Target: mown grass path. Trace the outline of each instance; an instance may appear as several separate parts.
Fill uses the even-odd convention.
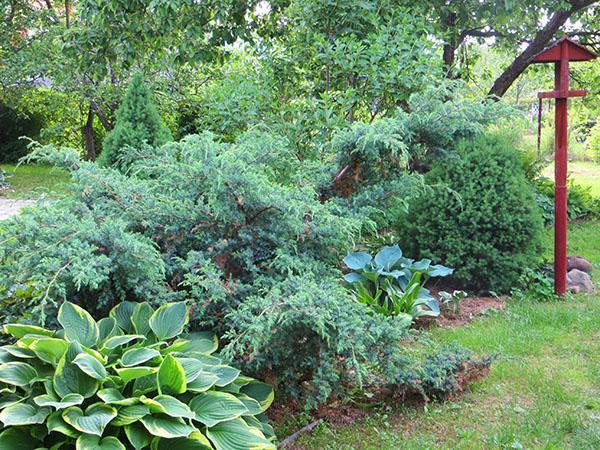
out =
[[[487,449],[533,448],[538,449],[600,449],[600,293],[590,296],[580,295],[563,302],[539,303],[510,303],[506,313],[496,313],[463,327],[449,330],[433,330],[435,339],[462,344],[481,354],[499,353],[488,378],[473,384],[468,392],[457,402],[431,403],[424,410],[404,407],[383,407],[352,425],[336,429],[323,425],[295,443],[299,449]],[[570,226],[569,254],[580,254],[595,263],[595,284],[600,285],[600,220]],[[552,249],[548,246],[548,257]]]

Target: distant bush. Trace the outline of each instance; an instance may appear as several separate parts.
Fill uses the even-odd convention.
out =
[[[138,73],[133,78],[116,113],[116,124],[114,129],[107,134],[102,144],[103,149],[98,161],[102,165],[116,168],[126,173],[132,161],[128,153],[130,147],[138,148],[144,144],[153,145],[161,145],[171,140],[171,134],[169,130],[164,124],[153,103],[151,92],[143,81],[142,75]]]
[[[575,220],[596,217],[600,217],[600,198],[592,196],[590,187],[582,186],[569,179],[567,189],[567,210],[568,220]],[[555,183],[551,179],[544,177],[539,177],[533,181],[535,189],[536,201],[542,212],[544,223],[547,225],[554,223],[554,213]]]
[[[536,205],[532,188],[525,178],[519,157],[511,143],[501,136],[494,134],[484,134],[474,139],[461,141],[458,145],[458,155],[438,162],[426,177],[433,189],[411,202],[408,215],[397,227],[402,245],[418,257],[431,259],[455,268],[453,279],[463,288],[508,292],[524,270],[535,262],[542,222],[540,212]]]
[[[24,115],[4,104],[0,104],[0,162],[14,162],[26,155],[28,151],[27,147],[28,141],[19,138],[23,136],[33,139],[38,138],[43,124],[42,118],[35,114],[30,114]]]

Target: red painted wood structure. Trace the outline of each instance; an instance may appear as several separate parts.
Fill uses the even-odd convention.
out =
[[[555,87],[553,91],[537,93],[539,98],[555,98],[555,104],[555,255],[554,270],[555,292],[559,295],[565,295],[567,287],[567,153],[568,124],[567,101],[568,97],[584,97],[588,92],[584,90],[569,90],[569,61],[588,61],[593,59],[597,56],[585,47],[577,43],[565,36],[533,58],[533,63],[555,63]]]

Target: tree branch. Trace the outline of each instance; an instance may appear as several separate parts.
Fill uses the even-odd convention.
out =
[[[573,0],[569,2],[572,8],[566,9],[560,9],[554,13],[544,27],[537,32],[534,38],[524,51],[519,54],[510,65],[495,81],[488,94],[489,96],[502,97],[518,77],[527,67],[536,54],[542,51],[553,38],[557,32],[574,13],[586,8],[596,2],[596,0]]]

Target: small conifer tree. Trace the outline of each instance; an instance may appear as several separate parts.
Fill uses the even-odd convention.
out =
[[[145,143],[154,146],[158,146],[170,141],[172,137],[170,131],[163,122],[153,102],[151,90],[145,85],[141,74],[137,73],[132,79],[123,98],[122,102],[116,113],[116,126],[106,137],[103,142],[103,149],[98,162],[103,166],[114,167],[125,173],[131,161],[126,156],[128,147],[138,147]]]

